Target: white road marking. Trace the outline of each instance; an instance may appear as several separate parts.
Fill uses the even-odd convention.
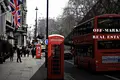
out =
[[[74,63],[69,61],[65,60],[65,62],[69,63],[73,65],[74,65]]]
[[[72,76],[71,77],[69,73],[64,73],[69,80],[75,80]],[[69,63],[73,65],[75,64],[69,61],[65,60],[65,62]]]
[[[72,76],[71,77],[69,73],[64,73],[65,76],[64,77],[65,80],[75,80]]]
[[[120,79],[109,75],[103,75],[105,76],[115,80],[120,80]]]

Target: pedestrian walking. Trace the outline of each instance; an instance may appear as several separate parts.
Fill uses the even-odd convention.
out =
[[[20,48],[20,54],[22,58],[22,45]]]
[[[17,47],[17,62],[23,62],[21,60],[21,56],[19,47]]]
[[[10,61],[13,61],[14,54],[14,50],[13,47],[11,47],[10,52]]]
[[[30,52],[29,48],[26,49],[27,57],[29,57],[29,52]]]
[[[32,58],[34,58],[35,54],[35,48],[33,47],[31,51],[32,53]]]
[[[24,53],[24,46],[22,46],[22,56]]]
[[[27,51],[26,53],[26,47],[24,47],[23,52],[25,58],[26,56]]]

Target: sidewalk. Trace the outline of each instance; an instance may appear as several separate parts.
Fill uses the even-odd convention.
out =
[[[22,57],[21,60],[22,58],[22,63],[17,63],[16,61],[17,57],[15,53],[14,58],[12,63],[10,60],[11,59],[7,59],[5,63],[1,64],[0,65],[0,80],[30,80],[30,79],[43,64],[44,64],[45,58],[43,57],[40,59],[38,59],[32,58],[31,54],[29,57]],[[43,80],[41,79],[40,79],[38,80]]]
[[[47,80],[47,68],[45,68],[45,64],[43,64],[38,70],[31,78],[30,80]]]

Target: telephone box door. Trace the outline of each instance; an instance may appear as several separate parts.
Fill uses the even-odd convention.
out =
[[[50,35],[48,38],[48,80],[63,80],[64,78],[64,37],[60,35]]]

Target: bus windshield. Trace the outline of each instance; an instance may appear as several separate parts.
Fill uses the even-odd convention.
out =
[[[98,49],[120,49],[120,42],[119,44],[120,40],[110,40],[108,41],[99,41],[97,42],[98,46]]]
[[[114,17],[108,18],[109,17],[105,18],[98,18],[98,28],[105,29],[120,29],[120,17],[116,17],[112,18]]]

